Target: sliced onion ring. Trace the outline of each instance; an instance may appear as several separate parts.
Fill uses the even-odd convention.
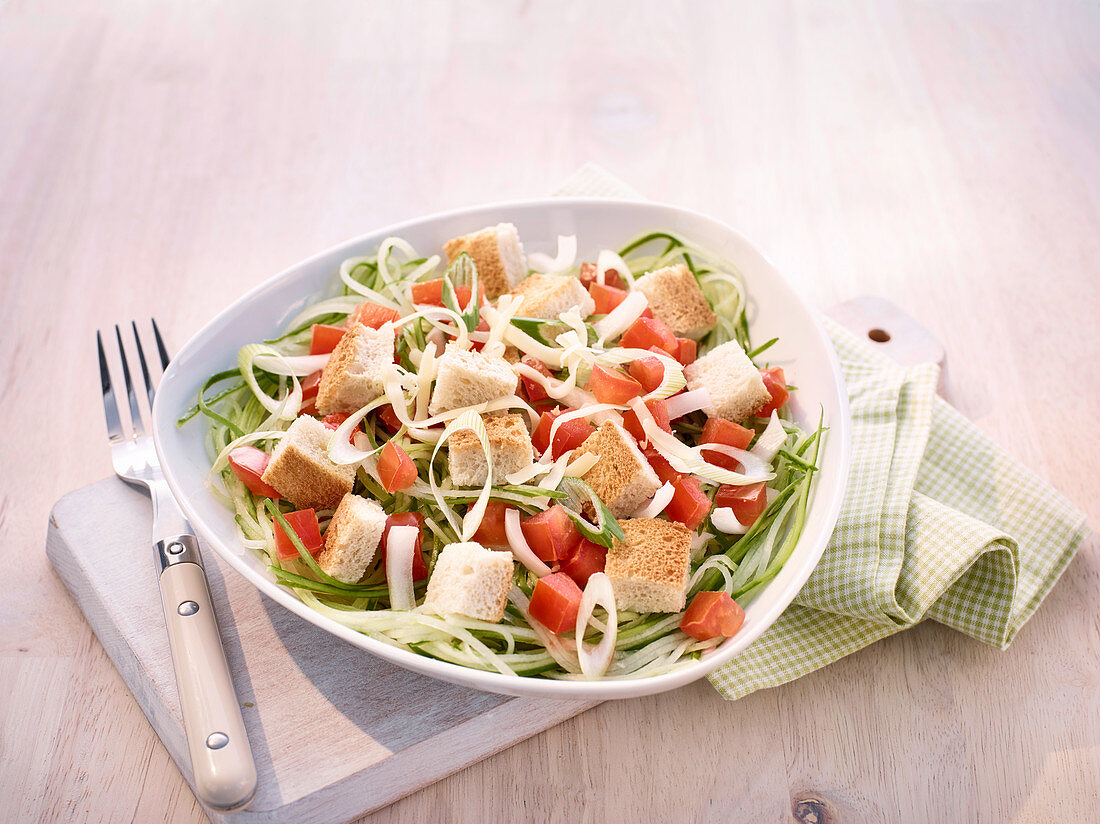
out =
[[[711,404],[711,397],[709,391],[705,388],[697,388],[674,396],[666,400],[666,410],[670,419],[673,420],[696,411],[703,409]]]
[[[519,511],[510,506],[505,512],[505,532],[512,553],[521,564],[538,577],[550,574],[552,569],[537,557],[526,541],[522,531]]]
[[[416,542],[420,530],[413,526],[391,526],[388,530],[385,563],[390,599],[390,608],[396,610],[412,610],[416,607],[412,571]]]
[[[617,636],[617,611],[612,583],[605,573],[597,572],[590,576],[583,593],[577,619],[575,632],[579,662],[582,672],[586,679],[593,680],[602,677],[606,672],[613,658]],[[584,643],[584,636],[596,605],[603,606],[608,613],[604,633],[599,643],[590,649]]]

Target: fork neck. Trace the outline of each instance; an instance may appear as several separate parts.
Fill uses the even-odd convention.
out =
[[[153,508],[153,543],[171,537],[194,534],[192,527],[180,510],[165,480],[159,479],[148,482]]]

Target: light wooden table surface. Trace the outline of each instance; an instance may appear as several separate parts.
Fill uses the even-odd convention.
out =
[[[330,244],[389,222],[482,201],[545,194],[584,161],[596,160],[650,197],[696,208],[739,226],[820,308],[868,292],[894,299],[939,335],[949,351],[948,393],[955,404],[1011,453],[1082,506],[1096,525],[1100,403],[1100,13],[1094,3],[603,3],[368,4],[243,2],[72,3],[10,1],[0,7],[0,554],[0,805],[18,820],[200,820],[201,811],[45,559],[43,545],[49,508],[62,493],[110,474],[91,343],[97,325],[155,314],[175,348],[227,302],[273,273]],[[374,814],[377,822],[543,820],[1065,821],[1092,817],[1100,800],[1100,549],[1090,538],[1044,606],[1004,654],[934,625],[922,625],[785,687],[726,704],[705,684],[662,696],[602,706]],[[809,818],[804,798],[820,798],[832,813]]]

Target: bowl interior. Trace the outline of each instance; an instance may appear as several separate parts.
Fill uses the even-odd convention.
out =
[[[438,215],[379,230],[327,250],[266,281],[219,314],[182,348],[163,377],[154,408],[155,441],[166,478],[189,519],[210,547],[265,594],[307,620],[372,653],[424,674],[470,687],[513,695],[610,699],[655,693],[694,681],[737,654],[759,636],[789,604],[819,560],[839,512],[848,469],[849,421],[846,395],[835,354],[817,318],[759,250],[728,226],[690,211],[647,202],[558,198],[491,205]],[[555,253],[557,235],[577,235],[579,259],[593,260],[600,248],[616,248],[643,232],[660,229],[678,233],[734,263],[745,279],[750,302],[749,316],[754,342],[780,337],[767,356],[771,364],[783,367],[790,383],[799,387],[792,397],[792,413],[803,425],[814,428],[821,413],[830,429],[824,443],[804,531],[792,555],[780,573],[747,608],[743,629],[706,657],[678,672],[638,680],[580,683],[486,673],[418,656],[373,640],[313,612],[288,591],[276,585],[259,557],[244,549],[237,540],[233,516],[205,488],[210,466],[204,447],[205,427],[201,419],[178,428],[174,421],[193,404],[198,388],[214,372],[234,367],[239,347],[272,336],[306,305],[338,292],[337,268],[345,258],[373,252],[384,237],[398,234],[423,253],[438,252],[447,239],[499,222],[515,223],[527,251]]]

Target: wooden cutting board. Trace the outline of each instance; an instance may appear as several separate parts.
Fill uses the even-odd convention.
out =
[[[380,660],[314,627],[265,597],[218,559],[214,551],[203,551],[211,593],[257,767],[258,792],[247,809],[229,814],[205,808],[214,822],[342,822],[365,814],[594,706],[596,702],[516,698],[469,690],[412,673]],[[151,507],[147,495],[112,477],[66,495],[53,507],[48,532],[46,553],[182,774],[193,784],[149,541]]]
[[[469,690],[417,675],[377,659],[302,620],[265,597],[223,564],[212,551],[203,551],[210,588],[258,770],[258,793],[247,809],[229,814],[205,809],[214,822],[341,822],[363,815],[590,708],[598,702],[513,698]],[[193,785],[149,541],[152,506],[144,493],[112,478],[68,494],[55,505],[48,527],[47,554],[187,782]],[[943,346],[926,330],[889,301],[865,296],[832,308],[827,314],[855,333],[880,343],[886,353],[904,365],[925,361],[943,362]]]

